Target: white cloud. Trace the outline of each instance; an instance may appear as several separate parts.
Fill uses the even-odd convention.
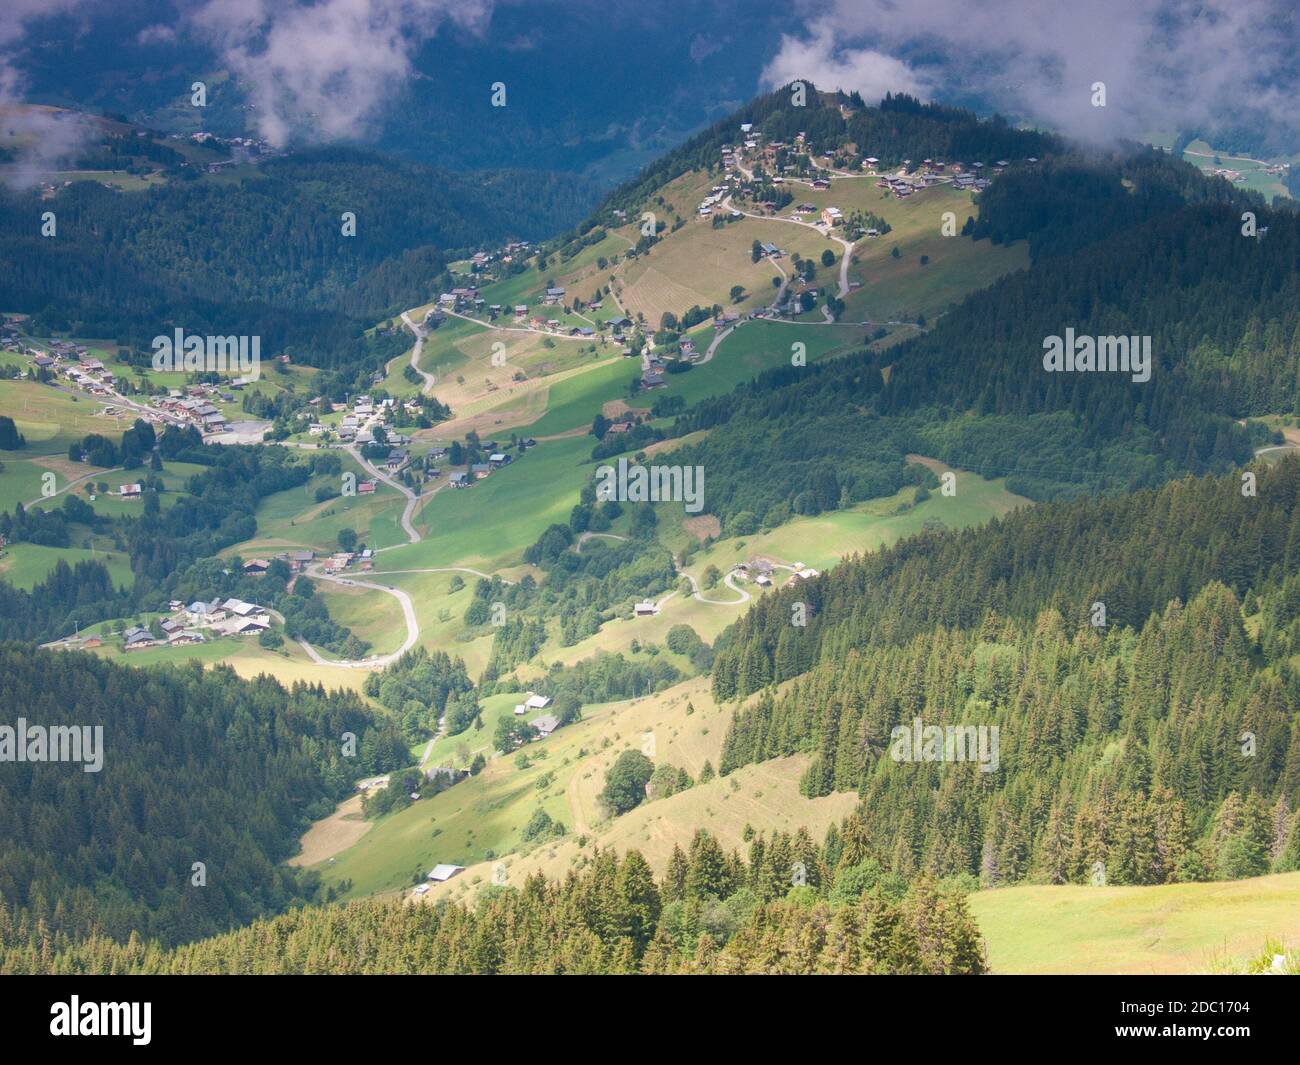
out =
[[[47,108],[26,107],[22,104],[23,80],[13,63],[13,51],[20,47],[29,19],[54,15],[76,8],[81,0],[6,0],[0,11],[0,114],[6,138],[11,138],[17,149],[16,161],[4,176],[10,184],[21,187],[33,184],[46,172],[63,166],[73,157],[85,141],[89,132],[84,121],[76,115]]]
[[[890,87],[929,96],[941,91],[981,94],[998,105],[1085,139],[1100,140],[1217,122],[1228,123],[1254,112],[1292,130],[1300,123],[1300,94],[1296,90],[1297,16],[1293,0],[1088,0],[1082,3],[1043,3],[1039,0],[926,0],[916,4],[889,0],[832,0],[831,5],[808,6],[809,30],[802,38],[787,37],[765,73],[765,83],[776,86],[798,75],[829,88],[858,89],[869,101]],[[1090,86],[1106,83],[1107,107],[1092,107]]]
[[[803,39],[783,35],[780,50],[764,71],[763,80],[769,87],[781,86],[800,79],[808,79],[820,88],[859,91],[867,102],[874,102],[888,91],[927,95],[933,86],[923,72],[914,70],[901,60],[869,47],[837,47],[835,34],[828,20],[815,25],[811,36]]]
[[[412,75],[412,54],[445,24],[476,31],[484,29],[492,11],[491,0],[291,0],[208,0],[192,15],[192,22],[215,46],[256,107],[255,119],[263,136],[277,145],[297,136],[333,139],[357,135]]]

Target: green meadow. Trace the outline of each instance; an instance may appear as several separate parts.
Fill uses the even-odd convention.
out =
[[[1055,886],[1020,886],[983,891],[972,895],[969,903],[986,941],[993,973],[1051,974],[1062,973],[1184,974],[1235,971],[1245,959],[1258,955],[1267,942],[1276,942],[1294,951],[1300,948],[1300,871],[1236,881],[1129,887]]]
[[[433,496],[418,514],[418,525],[427,532],[424,541],[386,551],[377,569],[392,570],[461,565],[492,571],[519,563],[521,554],[551,523],[567,521],[583,482],[592,475],[589,461],[592,439],[584,436],[545,441],[468,489],[443,489]]]

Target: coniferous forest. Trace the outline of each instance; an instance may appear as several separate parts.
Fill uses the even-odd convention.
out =
[[[622,11],[605,39],[554,46],[568,6],[505,5],[290,0],[292,48],[278,6],[204,1],[173,31],[136,0],[126,53],[203,38],[214,111],[154,82],[124,89],[103,26],[62,89],[39,56],[13,67],[27,35],[68,43],[26,7],[0,35],[0,688],[0,973],[30,975],[974,975],[1116,968],[1243,971],[1240,927],[1202,951],[1219,904],[1260,941],[1253,971],[1300,972],[1300,924],[1276,902],[1300,891],[1300,265],[1299,156],[1223,157],[1285,143],[1284,116],[1189,100],[1185,116],[1146,110],[1112,74],[1114,105],[1065,97],[1081,72],[1043,46],[1040,12],[988,53],[980,20],[952,58],[922,5],[879,3],[702,16],[695,35],[630,56]],[[1262,19],[1158,5],[1147,62],[1174,67],[1192,30],[1297,36],[1288,10]],[[454,53],[451,37],[504,72],[449,62],[466,95],[435,110],[418,55]],[[1151,358],[1130,368],[1050,363],[1066,337]],[[239,338],[258,338],[269,373],[235,376],[203,362]],[[208,343],[189,365],[153,364],[151,339],[177,328]],[[28,728],[99,747],[97,760],[26,748]],[[33,161],[31,141],[80,115],[75,149]],[[607,486],[613,463],[660,470],[654,494]],[[1290,81],[1258,93],[1279,110],[1300,102]],[[583,99],[601,71],[623,100]],[[760,22],[774,39],[761,60],[748,37]],[[310,51],[316,20],[335,28],[328,48]],[[906,91],[862,94],[892,71]],[[957,69],[991,83],[951,89]],[[582,93],[540,100],[558,80]],[[1029,83],[1017,109],[991,106]]]

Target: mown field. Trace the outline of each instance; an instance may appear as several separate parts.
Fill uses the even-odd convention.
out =
[[[971,897],[971,908],[987,941],[991,969],[996,973],[1180,974],[1232,971],[1262,950],[1267,942],[1276,941],[1293,951],[1300,948],[1300,873],[1287,873],[1239,881],[1135,887],[1021,886],[978,892]]]
[[[74,393],[49,385],[13,379],[0,379],[0,412],[14,419],[18,431],[26,438],[27,448],[22,452],[0,452],[0,459],[7,461],[12,456],[67,453],[68,445],[90,433],[115,436],[131,426],[134,417],[107,415],[103,413],[104,402],[85,394]]]
[[[320,489],[340,491],[341,475],[311,477],[303,486],[285,490],[266,497],[260,502],[256,512],[257,534],[255,538],[230,548],[224,555],[238,555],[244,559],[294,548],[305,548],[327,553],[337,549],[337,536],[341,529],[350,528],[357,533],[359,541],[372,548],[380,548],[407,542],[407,537],[400,524],[400,517],[405,505],[405,497],[380,480],[373,495],[337,496],[318,502],[315,493]],[[346,451],[335,450],[342,461],[342,472],[350,472],[360,481],[371,477]]]

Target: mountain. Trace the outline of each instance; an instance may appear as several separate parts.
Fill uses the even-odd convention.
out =
[[[283,866],[303,826],[349,792],[352,773],[382,771],[406,754],[356,696],[297,686],[291,693],[270,678],[248,683],[226,670],[140,671],[81,655],[66,656],[9,643],[0,648],[0,669],[30,735],[36,729],[98,730],[99,767],[86,757],[86,770],[54,760],[17,761],[7,753],[0,799],[0,897],[9,934],[17,921],[65,944],[95,932],[123,941],[135,936],[166,943],[186,942],[283,909],[314,894],[315,878]],[[356,736],[358,759],[345,767],[343,736]],[[33,741],[7,739],[31,754]],[[7,719],[5,729],[23,727]]]
[[[792,12],[733,0],[696,11],[662,0],[634,5],[528,0],[522,3],[483,5],[489,15],[472,28],[440,23],[436,9],[404,31],[414,42],[409,82],[392,81],[392,71],[360,70],[357,94],[373,92],[384,103],[345,139],[444,169],[520,168],[582,172],[606,182],[627,175],[698,127],[754,95],[762,69],[784,33],[800,24]],[[14,69],[25,79],[27,100],[112,114],[168,132],[204,129],[225,135],[256,135],[259,113],[250,104],[254,86],[234,78],[220,37],[200,18],[189,18],[199,5],[163,0],[126,0],[120,3],[80,5],[70,18],[62,12],[27,20],[27,47],[14,60]],[[200,113],[189,104],[190,86],[197,78],[212,86],[208,106]],[[500,80],[508,87],[505,108],[492,107],[492,85]],[[464,15],[476,20],[480,8],[467,4]],[[665,92],[665,69],[673,72]]]

